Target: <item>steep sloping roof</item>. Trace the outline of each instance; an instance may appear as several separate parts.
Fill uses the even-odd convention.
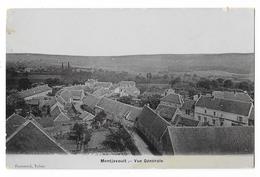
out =
[[[24,123],[10,136],[9,137],[6,142],[6,152],[12,154],[39,154],[58,153],[68,153],[64,148],[60,146],[57,142],[46,133],[41,126],[31,120],[28,120]]]
[[[70,102],[71,94],[71,92],[67,90],[63,90],[65,91],[61,92],[60,96],[62,97],[64,101],[69,102]]]
[[[181,154],[185,155],[194,154],[209,154],[207,155],[220,154],[222,155],[227,154],[250,154],[254,153],[254,127],[235,126],[237,127],[168,127],[168,131],[171,143],[173,147],[174,154]]]
[[[121,118],[125,116],[125,115],[129,115],[126,118],[126,119],[131,121],[135,121],[136,117],[141,113],[142,109],[134,106],[122,103],[118,101],[113,100],[108,98],[103,97],[97,104],[96,106],[101,108],[107,112],[109,112],[115,116]]]
[[[163,104],[159,104],[156,109],[156,112],[162,117],[168,120],[171,120],[175,114],[177,110],[177,108],[169,106]]]
[[[237,101],[222,99],[212,97],[202,96],[201,96],[198,101],[197,100],[196,106],[202,107],[210,109],[217,110],[225,112],[237,114],[245,116],[247,116],[249,115],[252,104],[252,103]]]
[[[50,90],[52,89],[47,85],[40,85],[42,86],[38,86],[30,89],[24,90],[20,92],[19,93],[22,98],[24,98],[37,94]]]
[[[91,94],[95,95],[93,96],[100,97],[108,95],[111,95],[112,93],[112,91],[110,89],[101,87],[101,88],[98,89]]]
[[[162,101],[176,104],[182,104],[181,98],[180,95],[172,93],[171,93],[167,95],[160,100]]]
[[[94,96],[94,95],[89,94],[87,95],[83,98],[83,103],[87,105],[92,109],[94,109],[94,108],[96,105],[100,100],[100,98]]]
[[[13,133],[17,130],[17,128],[23,124],[26,120],[25,118],[19,115],[14,113],[15,114],[12,114],[8,119],[7,117],[6,124],[6,136],[7,138]]]
[[[161,137],[167,128],[167,126],[170,126],[170,123],[168,122],[159,115],[154,111],[150,108],[146,106],[145,106],[142,111],[140,115],[138,117],[138,124],[136,125],[140,124],[156,139],[159,141]]]
[[[79,117],[83,120],[87,120],[85,121],[93,119],[95,116],[88,112],[84,111]]]
[[[251,102],[252,100],[252,98],[246,93],[242,92],[238,92],[224,91],[213,91],[212,94],[214,97],[222,99],[227,99],[236,101]]]
[[[189,126],[194,127],[198,126],[199,122],[198,120],[195,120],[190,117],[179,114],[177,114],[172,122],[173,125],[176,126]]]
[[[67,121],[71,119],[65,114],[61,108],[57,105],[50,113],[54,121]]]

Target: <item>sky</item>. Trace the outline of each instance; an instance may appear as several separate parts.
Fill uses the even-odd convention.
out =
[[[145,54],[180,54],[203,53],[254,53],[254,9],[12,9],[7,11],[6,44],[7,53],[32,53],[55,54],[74,55],[97,56],[124,55]]]

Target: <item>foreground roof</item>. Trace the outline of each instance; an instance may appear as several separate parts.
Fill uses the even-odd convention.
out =
[[[167,95],[160,100],[162,101],[176,104],[182,104],[181,96],[178,94],[171,93]]]
[[[31,88],[31,89],[24,90],[20,92],[19,93],[22,98],[24,98],[34,95],[44,92],[51,90],[51,88],[46,84],[47,85],[43,85]]]
[[[19,115],[14,113],[15,114],[12,114],[8,119],[7,117],[6,124],[6,136],[7,138],[16,131],[18,127],[22,125],[26,120],[25,118]]]
[[[107,98],[103,97],[97,104],[96,106],[102,108],[104,111],[109,112],[115,116],[121,118],[125,116],[126,116],[126,119],[130,121],[135,121],[136,117],[141,113],[142,109],[142,108],[137,107],[123,103]]]
[[[61,154],[68,153],[63,147],[62,147],[52,138],[44,131],[42,127],[32,120],[28,120],[20,126],[7,140],[6,143],[6,152],[12,154],[41,154],[58,153],[63,153]]]
[[[207,155],[220,154],[222,155],[227,154],[254,154],[254,127],[237,126],[235,127],[168,127],[169,140],[171,141],[172,149],[174,152],[174,154],[181,154],[185,155],[194,154],[209,154]]]
[[[196,105],[197,106],[220,111],[232,113],[240,115],[247,116],[249,115],[252,104],[253,103],[230,100],[215,98],[213,97],[201,96],[197,102]]]
[[[168,122],[149,107],[145,106],[143,109],[143,111],[141,113],[138,117],[137,122],[137,128],[141,129],[143,128],[152,136],[157,140],[160,141],[160,139],[166,130],[169,125],[170,127],[170,123]]]

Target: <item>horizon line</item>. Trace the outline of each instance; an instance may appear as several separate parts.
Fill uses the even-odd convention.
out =
[[[114,55],[85,55],[67,54],[60,54],[42,53],[35,53],[27,52],[29,53],[23,52],[6,52],[6,54],[28,54],[45,55],[54,55],[67,56],[71,56],[88,57],[115,57],[132,56],[139,56],[156,55],[215,55],[232,54],[255,54],[255,52],[240,52],[242,53],[236,52],[232,52],[214,53],[166,53],[148,54],[138,54]]]

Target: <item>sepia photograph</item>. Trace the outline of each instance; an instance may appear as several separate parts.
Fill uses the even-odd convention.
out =
[[[204,158],[210,160],[226,158],[234,158],[234,164],[220,163],[223,168],[254,167],[255,135],[255,108],[255,53],[254,49],[255,31],[255,10],[248,8],[171,8],[145,9],[11,9],[7,10],[6,33],[6,164],[8,168],[115,168],[117,164],[122,168],[167,168],[194,167],[204,161],[199,167],[207,167]],[[219,167],[212,162],[211,169]],[[58,158],[59,164],[51,162]]]

